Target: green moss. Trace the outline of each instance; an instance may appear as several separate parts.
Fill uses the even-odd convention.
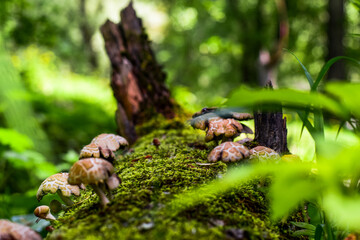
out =
[[[138,140],[129,152],[120,157],[115,165],[118,174],[122,181],[121,186],[112,193],[114,197],[110,204],[104,209],[100,208],[97,197],[90,188],[83,192],[77,203],[54,222],[55,231],[48,235],[47,239],[220,239],[229,238],[236,233],[242,233],[245,239],[271,239],[284,238],[283,231],[271,223],[268,217],[267,201],[263,192],[265,180],[253,180],[231,191],[220,197],[214,197],[196,206],[176,214],[166,212],[164,207],[169,200],[188,190],[212,180],[227,171],[228,167],[224,162],[220,162],[210,165],[201,165],[197,163],[206,163],[207,155],[216,144],[204,142],[204,135],[185,124],[179,119],[172,121],[157,119],[142,127],[137,130],[146,135]],[[158,138],[162,144],[157,148],[152,144],[153,138]],[[155,131],[153,126],[158,126]],[[282,228],[288,228],[285,224]]]

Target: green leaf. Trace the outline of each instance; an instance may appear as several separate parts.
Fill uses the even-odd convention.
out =
[[[313,225],[316,225],[321,224],[321,217],[320,212],[318,208],[315,204],[311,203],[309,203],[307,207],[307,211],[310,219],[310,223]]]
[[[317,240],[321,240],[323,236],[323,231],[324,233],[323,229],[323,225],[321,224],[319,224],[316,226],[315,235],[314,239]]]
[[[292,233],[292,236],[296,237],[303,236],[314,236],[315,231],[314,230],[304,229],[302,230],[298,230]]]
[[[360,96],[360,84],[358,83],[330,83],[326,85],[325,90],[332,95],[338,98],[338,100],[342,106],[343,109],[346,109],[352,113],[356,118],[360,119],[360,98],[357,96]]]
[[[310,171],[309,166],[293,165],[288,165],[286,166],[280,166],[274,179],[269,191],[271,201],[272,213],[272,218],[277,220],[288,214],[299,205],[302,201],[307,200],[313,199],[317,197],[320,187],[317,182],[307,177]]]
[[[344,56],[337,56],[339,57],[335,57],[326,62],[324,66],[323,66],[314,83],[311,88],[311,91],[316,91],[318,86],[320,82],[323,78],[331,66],[338,61],[343,59],[348,60],[357,64],[360,64],[360,62],[357,60],[356,59]]]
[[[233,92],[228,100],[227,105],[231,107],[243,107],[258,106],[262,104],[279,104],[286,107],[298,109],[309,108],[322,109],[330,112],[340,117],[347,118],[348,114],[347,109],[331,98],[325,95],[320,93],[299,91],[290,89],[281,89],[271,90],[267,89],[253,90],[247,89],[244,87],[240,87]]]
[[[303,228],[306,229],[315,231],[316,227],[313,225],[308,223],[302,222],[295,222],[291,221],[291,223],[297,227]]]
[[[314,83],[312,78],[310,74],[306,68],[302,63],[293,52],[287,49],[283,49],[287,51],[294,56],[299,63],[303,69],[308,80],[310,87],[312,87]]]

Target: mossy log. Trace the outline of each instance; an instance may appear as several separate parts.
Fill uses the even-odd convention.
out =
[[[157,119],[150,122],[141,129],[143,133],[152,130],[140,138],[130,151],[118,156],[118,160],[115,164],[116,172],[122,181],[120,187],[115,190],[114,197],[109,205],[105,209],[100,206],[97,195],[89,188],[82,192],[81,196],[75,200],[75,204],[63,213],[53,224],[55,230],[46,237],[49,239],[215,239],[290,239],[288,233],[289,225],[284,223],[275,225],[269,219],[268,200],[265,193],[268,180],[259,178],[248,182],[220,196],[214,196],[195,206],[175,214],[166,210],[167,203],[175,198],[181,197],[181,194],[222,176],[229,168],[242,165],[239,163],[226,164],[221,162],[210,164],[206,161],[208,153],[215,147],[215,143],[205,143],[203,133],[190,127],[184,120],[178,119],[171,120]],[[154,138],[159,139],[160,145],[156,146],[152,144]],[[155,131],[151,126],[158,126]]]

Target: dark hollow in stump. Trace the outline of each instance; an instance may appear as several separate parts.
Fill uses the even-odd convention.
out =
[[[266,107],[262,106],[258,108],[260,109],[254,111],[255,135],[254,141],[260,145],[268,147],[274,150],[280,154],[289,153],[287,146],[287,137],[286,118],[283,118],[282,110],[282,106],[272,106],[270,110],[264,108]],[[272,88],[271,82],[269,82],[266,87]]]
[[[112,69],[111,85],[117,102],[116,121],[118,128],[120,134],[126,138],[130,143],[134,143],[137,137],[135,130],[135,125],[140,124],[150,119],[156,113],[160,113],[167,118],[174,118],[174,114],[175,102],[171,99],[169,90],[165,87],[165,81],[166,75],[163,71],[161,66],[157,63],[150,45],[148,37],[142,25],[141,19],[136,16],[136,13],[132,6],[132,1],[128,6],[120,12],[121,22],[116,24],[108,20],[105,23],[100,29],[105,42],[105,47],[111,63]]]

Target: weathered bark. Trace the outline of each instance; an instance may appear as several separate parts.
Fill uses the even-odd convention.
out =
[[[345,17],[344,8],[344,0],[329,0],[328,6],[329,20],[327,26],[328,46],[328,51],[327,60],[328,60],[334,57],[340,56],[344,56],[345,51],[343,42],[344,34],[344,26]],[[344,61],[337,61],[329,70],[327,76],[327,80],[346,80],[346,72],[345,65]]]
[[[142,25],[141,19],[137,18],[136,13],[131,3],[121,11],[121,21],[118,25],[108,20],[101,28],[101,31],[105,41],[105,47],[111,62],[112,70],[112,75],[111,84],[117,103],[116,121],[120,134],[127,138],[130,143],[133,143],[137,138],[134,126],[143,122],[151,118],[154,113],[160,113],[167,118],[173,118],[175,104],[171,98],[169,90],[165,87],[165,80],[166,76],[161,67],[156,61],[147,36]]]
[[[279,106],[274,108],[274,107],[270,110],[265,110],[261,107],[256,111],[254,113],[255,133],[255,137],[254,141],[260,145],[268,147],[272,149],[281,154],[289,152],[287,145],[287,137],[286,118],[283,118],[282,109],[283,107]],[[271,82],[267,83],[267,87],[272,88]]]

